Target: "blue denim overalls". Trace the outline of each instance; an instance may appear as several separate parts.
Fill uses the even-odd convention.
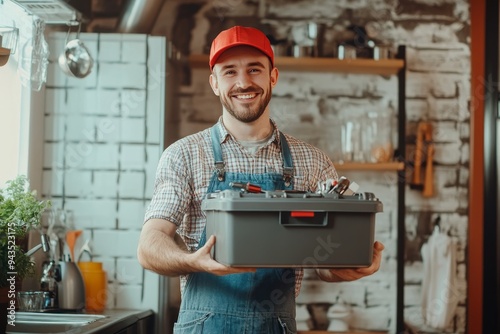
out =
[[[245,273],[220,276],[202,272],[189,275],[184,291],[178,320],[174,327],[174,334],[198,334],[202,333],[219,334],[283,334],[296,333],[295,314],[295,272],[293,268],[258,268],[255,273]],[[264,190],[292,190],[291,174],[293,170],[291,155],[285,138],[282,133],[280,138],[284,165],[284,175],[271,173],[260,174],[233,173],[224,171],[218,125],[211,127],[212,144],[214,152],[216,167],[208,188],[208,193],[230,188],[228,183],[233,182],[251,183],[258,185]],[[202,247],[206,241],[206,231],[204,229],[198,247]]]

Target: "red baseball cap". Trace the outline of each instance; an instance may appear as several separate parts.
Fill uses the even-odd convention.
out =
[[[231,28],[220,32],[213,41],[211,47],[209,61],[210,69],[214,69],[213,68],[221,54],[225,51],[233,47],[238,46],[245,45],[253,47],[265,54],[271,61],[272,66],[274,66],[274,54],[269,40],[263,32],[255,28],[239,26],[235,26]]]

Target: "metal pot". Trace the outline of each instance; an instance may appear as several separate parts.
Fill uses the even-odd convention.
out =
[[[70,76],[78,78],[83,78],[90,74],[93,66],[94,61],[85,45],[79,38],[80,30],[80,26],[79,28],[76,39],[71,40],[68,42],[70,31],[68,31],[65,48],[63,52],[59,57],[58,61],[60,66],[65,73]]]

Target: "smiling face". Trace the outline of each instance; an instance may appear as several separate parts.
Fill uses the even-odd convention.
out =
[[[225,51],[218,59],[210,76],[210,83],[214,92],[220,99],[224,112],[229,113],[233,117],[238,120],[245,123],[250,123],[255,121],[261,117],[267,109],[271,97],[272,89],[276,84],[278,76],[278,72],[276,68],[271,69],[271,64],[269,59],[262,53],[253,47],[245,46],[238,46]]]

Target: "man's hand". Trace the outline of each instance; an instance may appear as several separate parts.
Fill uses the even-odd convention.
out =
[[[166,276],[176,276],[189,274],[195,272],[208,272],[217,275],[225,275],[235,273],[252,272],[256,270],[255,268],[234,268],[223,265],[217,262],[211,258],[210,252],[215,243],[215,237],[211,235],[206,244],[195,252],[190,252],[181,237],[176,233],[177,227],[174,223],[161,219],[151,219],[143,225],[139,241],[138,252],[138,260],[144,268]]]
[[[206,241],[205,245],[190,255],[193,258],[189,260],[194,262],[198,270],[196,271],[202,271],[214,274],[220,276],[237,273],[251,272],[255,272],[257,270],[254,268],[238,267],[232,267],[226,266],[212,259],[211,254],[211,250],[215,243],[215,236],[213,235]]]
[[[353,281],[373,274],[379,270],[381,261],[382,252],[384,248],[383,244],[377,241],[374,244],[373,258],[372,263],[369,267],[350,269],[317,269],[317,273],[321,280],[329,282],[340,282]]]

